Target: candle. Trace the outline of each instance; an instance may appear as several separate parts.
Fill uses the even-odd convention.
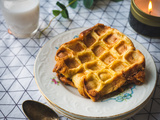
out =
[[[147,14],[149,14],[155,16],[160,17],[160,0],[134,0],[135,3],[138,8]]]
[[[149,1],[148,8],[148,13],[151,14],[152,10],[152,3],[153,2]]]
[[[129,21],[130,25],[134,30],[143,35],[153,37],[160,37],[160,0],[131,0],[131,4],[129,17]]]

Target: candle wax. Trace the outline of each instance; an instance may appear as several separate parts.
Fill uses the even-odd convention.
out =
[[[151,0],[152,2],[152,10],[150,11],[148,11],[148,5],[150,0],[134,0],[135,3],[138,8],[144,12],[151,15],[158,17],[160,17],[160,0]]]

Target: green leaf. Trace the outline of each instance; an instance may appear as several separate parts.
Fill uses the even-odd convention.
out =
[[[56,5],[57,5],[63,10],[67,9],[66,8],[65,5],[61,4],[63,3],[57,2]]]
[[[61,11],[57,10],[53,10],[52,12],[54,16],[58,16],[59,15]]]
[[[61,13],[62,17],[67,18],[69,18],[69,15],[67,9],[63,10]]]
[[[77,1],[73,0],[69,0],[70,7],[73,8],[73,9],[77,7],[78,1],[76,0]],[[72,4],[72,2],[73,2],[73,3]]]
[[[86,8],[91,8],[93,4],[94,1],[92,0],[83,0],[83,3]]]
[[[111,0],[115,2],[123,1],[124,0]]]

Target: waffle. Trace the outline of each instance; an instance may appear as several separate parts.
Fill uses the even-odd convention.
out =
[[[56,54],[55,59],[57,61],[53,71],[57,73],[58,78],[64,83],[72,86],[78,89],[79,93],[83,96],[92,99],[92,101],[97,101],[106,95],[111,93],[119,89],[123,86],[133,83],[138,85],[144,83],[145,78],[145,74],[144,70],[145,66],[145,59],[142,53],[138,50],[136,50],[131,40],[126,36],[117,30],[99,23],[94,26],[80,33],[79,37],[61,45]]]

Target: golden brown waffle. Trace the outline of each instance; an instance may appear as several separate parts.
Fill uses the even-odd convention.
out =
[[[84,96],[90,98],[94,101],[96,101],[103,97],[103,96],[113,92],[125,85],[131,83],[140,84],[144,82],[145,76],[144,68],[145,66],[145,59],[143,55],[139,50],[135,50],[135,48],[131,40],[126,36],[117,30],[109,27],[102,24],[97,24],[91,28],[80,33],[79,38],[76,38],[68,42],[61,45],[56,54],[55,59],[57,62],[53,71],[57,73],[58,78],[64,83],[72,86],[78,88],[79,93]]]

